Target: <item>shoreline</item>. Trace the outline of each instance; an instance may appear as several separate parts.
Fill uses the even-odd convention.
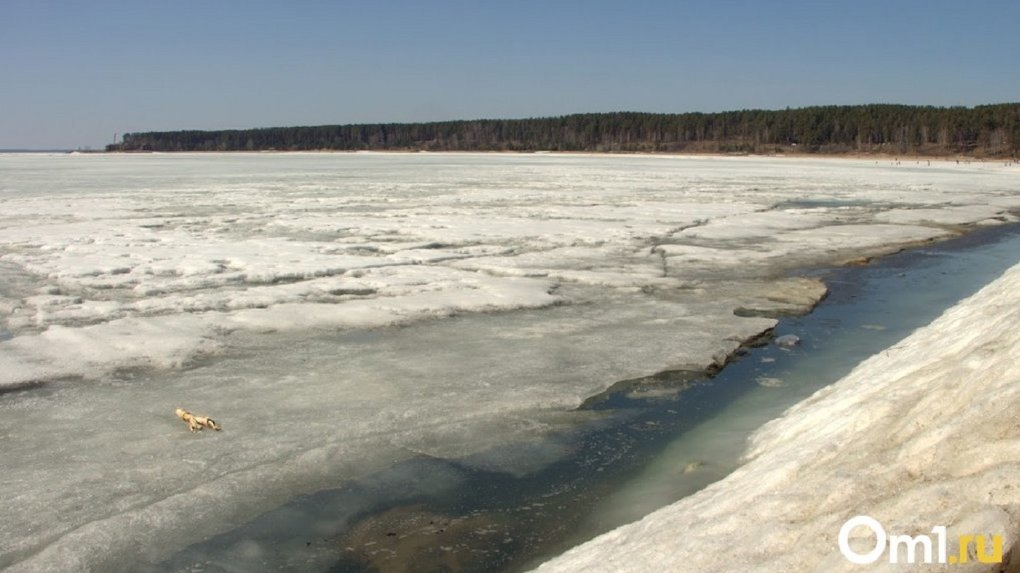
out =
[[[0,152],[14,154],[69,154],[101,156],[106,155],[297,155],[305,154],[314,155],[371,155],[477,155],[538,156],[599,157],[664,157],[721,158],[831,159],[901,161],[931,161],[964,163],[1020,165],[1020,160],[1013,156],[981,157],[960,154],[940,155],[876,152],[823,153],[805,152],[762,153],[684,152],[666,151],[660,152],[638,151],[633,152],[617,151],[559,151],[547,150],[525,151],[499,150],[445,150],[393,149],[345,150],[323,149],[304,150],[237,150],[127,151],[81,150],[59,151],[32,151]]]
[[[539,566],[537,572],[562,572],[609,568],[615,571],[669,570],[694,572],[738,568],[756,571],[857,571],[835,548],[840,524],[853,515],[870,515],[898,533],[923,534],[934,524],[949,526],[949,555],[961,552],[955,536],[964,532],[1002,535],[1005,561],[967,570],[992,572],[1016,562],[1011,556],[1020,528],[1017,499],[1008,486],[1020,470],[1007,444],[1015,444],[1020,432],[1010,421],[1020,399],[1015,388],[1020,379],[1020,336],[1015,335],[1020,264],[1016,264],[977,293],[962,300],[905,339],[861,362],[850,374],[795,405],[754,432],[739,469],[700,492],[578,546]],[[851,543],[863,553],[872,547],[874,537],[854,532]]]

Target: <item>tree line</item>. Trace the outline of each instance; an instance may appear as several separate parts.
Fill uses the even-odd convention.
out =
[[[1020,151],[1020,102],[969,107],[941,107],[880,104],[848,106],[822,106],[780,110],[747,110],[712,113],[665,114],[629,112],[578,114],[545,118],[259,128],[239,130],[142,132],[125,134],[121,143],[108,146],[107,151],[404,150],[447,151],[523,151],[780,153],[794,151],[813,153],[874,153],[1016,157]]]

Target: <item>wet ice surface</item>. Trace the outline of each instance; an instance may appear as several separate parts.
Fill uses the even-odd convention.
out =
[[[758,571],[1005,571],[1015,562],[1020,496],[1015,485],[1020,469],[1015,453],[1020,437],[1016,414],[1020,401],[1020,336],[1016,327],[1020,265],[1016,264],[1020,239],[1014,237],[980,253],[989,263],[944,259],[934,266],[950,279],[907,273],[902,289],[916,288],[917,297],[891,296],[902,309],[890,309],[889,314],[925,315],[938,306],[939,289],[930,289],[934,281],[969,282],[973,277],[953,274],[1007,267],[994,281],[897,342],[852,367],[834,353],[841,343],[803,358],[799,369],[784,374],[784,383],[803,386],[801,391],[820,388],[804,374],[830,375],[833,363],[850,371],[841,379],[818,390],[754,432],[740,464],[731,464],[732,473],[702,490],[627,525],[620,526],[543,564],[537,571]],[[741,427],[732,420],[763,409],[781,413],[764,388],[735,400],[718,416],[674,443],[644,475],[607,502],[607,512],[624,512],[684,480],[675,476],[678,462],[714,455],[712,445],[733,446],[714,437]],[[871,515],[892,535],[928,535],[935,525],[945,526],[948,561],[934,563],[920,551],[897,557],[889,548],[868,568],[850,562],[838,549],[837,537],[843,524],[854,515]],[[872,295],[860,312],[874,322],[856,324],[858,333],[840,332],[834,338],[853,347],[868,346],[860,330],[885,333],[885,320],[873,312],[890,303]],[[859,526],[850,532],[849,545],[861,556],[876,546],[875,533]],[[960,550],[966,536],[1000,536],[1002,551]],[[998,556],[984,562],[974,555]]]
[[[811,302],[819,293],[783,274],[802,265],[861,257],[951,233],[952,225],[1013,221],[1017,174],[997,166],[889,167],[849,161],[475,155],[242,155],[0,156],[0,389],[0,445],[5,483],[0,524],[0,565],[23,571],[74,567],[125,568],[129,562],[157,562],[177,549],[241,522],[298,494],[332,486],[420,454],[456,459],[553,430],[587,415],[569,410],[616,382],[665,370],[705,368],[775,321],[753,315]],[[225,431],[191,436],[171,414],[179,406],[216,417]]]

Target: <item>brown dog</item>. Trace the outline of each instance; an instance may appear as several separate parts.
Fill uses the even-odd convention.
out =
[[[193,432],[202,430],[204,428],[209,428],[219,432],[221,428],[213,419],[203,416],[197,416],[181,408],[177,408],[175,411],[176,416],[186,423],[188,424],[189,430]]]

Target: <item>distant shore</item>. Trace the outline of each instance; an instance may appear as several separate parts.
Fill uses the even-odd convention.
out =
[[[823,160],[834,159],[886,161],[907,164],[911,162],[974,163],[1002,164],[1020,166],[1020,158],[1004,157],[979,157],[967,155],[924,155],[875,152],[832,153],[810,152],[754,153],[689,152],[609,151],[508,151],[504,150],[450,151],[435,151],[404,149],[370,150],[349,150],[315,149],[311,150],[247,150],[209,151],[201,150],[179,151],[147,151],[137,150],[123,151],[83,150],[57,151],[41,150],[37,151],[21,150],[10,153],[73,153],[99,155],[219,154],[232,155],[261,155],[334,154],[345,155],[368,154],[391,155],[441,154],[446,155],[543,155],[584,157],[589,156],[657,157],[734,158],[818,159]]]
[[[1020,103],[1003,103],[966,108],[877,104],[846,106],[822,106],[777,110],[742,110],[712,113],[654,113],[632,112],[581,113],[556,117],[517,119],[483,119],[430,122],[326,125],[217,130],[191,130],[126,133],[121,142],[106,146],[108,151],[242,151],[287,150],[500,151],[523,152],[551,151],[572,152],[771,154],[779,153],[866,154],[1016,158],[1020,151]]]

